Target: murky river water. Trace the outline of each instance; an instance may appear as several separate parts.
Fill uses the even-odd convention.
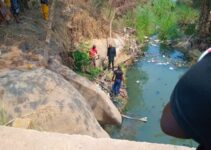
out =
[[[138,117],[148,117],[148,122],[144,123],[127,119],[124,119],[121,127],[116,129],[112,129],[111,136],[114,138],[128,139],[131,140],[152,142],[161,143],[190,146],[191,147],[195,147],[197,144],[191,140],[183,140],[171,137],[166,135],[161,131],[160,126],[160,119],[162,111],[164,106],[169,100],[172,91],[175,85],[181,76],[187,71],[188,67],[187,67],[184,54],[174,49],[169,49],[159,44],[155,42],[150,42],[146,50],[146,54],[144,58],[142,58],[128,70],[127,77],[127,87],[129,98],[129,102],[125,112],[123,112],[129,116]]]

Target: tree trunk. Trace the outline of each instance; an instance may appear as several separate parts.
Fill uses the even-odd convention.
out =
[[[209,0],[202,0],[201,3],[201,13],[199,23],[199,34],[201,37],[205,37],[211,35],[211,1]]]

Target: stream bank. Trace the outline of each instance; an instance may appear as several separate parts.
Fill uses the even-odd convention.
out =
[[[145,49],[145,57],[137,61],[134,65],[130,67],[127,73],[127,84],[128,100],[129,102],[125,109],[124,114],[134,117],[148,117],[148,122],[146,123],[124,119],[121,127],[114,127],[107,130],[110,134],[112,138],[151,142],[156,143],[161,143],[179,145],[183,145],[191,147],[195,147],[197,145],[194,141],[190,140],[183,140],[174,138],[166,135],[161,131],[160,126],[160,118],[163,108],[168,101],[171,93],[176,83],[179,79],[187,70],[189,66],[186,55],[179,50],[159,43],[153,36],[149,42]]]

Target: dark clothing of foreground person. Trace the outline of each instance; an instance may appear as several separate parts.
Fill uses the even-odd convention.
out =
[[[200,145],[197,150],[211,150],[211,49],[209,49],[207,54],[196,64],[190,68],[178,82],[173,91],[169,102],[164,109],[163,114],[161,120],[161,127],[164,132],[172,136],[180,138],[191,138],[198,142]]]
[[[118,69],[114,71],[114,74],[112,79],[114,82],[113,87],[112,85],[112,90],[115,96],[118,96],[120,92],[121,84],[123,80],[123,73],[120,66],[118,66]],[[115,77],[115,81],[114,79]]]
[[[20,4],[18,0],[11,0],[11,11],[14,17],[16,22],[19,23],[19,18],[20,8]]]
[[[114,47],[111,46],[113,45],[109,45],[107,52],[108,60],[108,69],[110,69],[110,65],[112,64],[112,70],[114,70],[114,59],[116,56],[116,48]]]

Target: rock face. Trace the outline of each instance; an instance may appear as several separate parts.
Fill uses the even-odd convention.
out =
[[[120,125],[122,121],[121,115],[120,113],[111,101],[108,95],[104,92],[96,85],[87,79],[78,75],[67,67],[60,64],[58,61],[51,59],[50,63],[49,64],[49,69],[59,74],[60,74],[67,80],[84,96],[86,100],[90,105],[98,121],[103,124],[115,124]]]
[[[168,145],[160,144],[156,144],[141,142],[135,142],[123,140],[115,140],[108,138],[96,139],[88,136],[76,135],[67,135],[55,133],[44,133],[36,131],[30,130],[17,129],[5,127],[0,127],[0,149],[3,150],[39,150],[43,149],[48,150],[195,150],[192,148],[188,148],[188,147]]]
[[[89,105],[84,98],[70,83],[63,79],[63,77],[44,68],[27,71],[19,71],[21,70],[5,71],[0,73],[0,104],[2,104],[4,110],[8,120],[19,117],[20,118],[25,118],[31,124],[32,128],[45,131],[49,131],[65,133],[74,134],[83,134],[92,136],[97,137],[108,137],[108,134],[101,128],[96,119]]]

